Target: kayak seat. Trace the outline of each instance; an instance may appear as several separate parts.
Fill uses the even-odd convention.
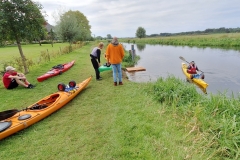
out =
[[[28,109],[33,110],[40,110],[45,108],[48,107],[46,104],[36,104],[34,105],[30,108]]]
[[[64,69],[64,65],[60,64],[57,65],[52,67],[54,69]]]
[[[24,115],[23,115],[19,117],[18,116],[18,120],[23,120],[27,119],[31,117],[31,114],[26,114]]]
[[[8,122],[0,122],[0,132],[2,132],[8,128],[12,125],[12,122],[10,121],[6,121]]]

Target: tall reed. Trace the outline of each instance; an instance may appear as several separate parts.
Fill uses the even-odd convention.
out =
[[[157,80],[157,82],[152,85],[152,89],[149,91],[153,96],[154,99],[167,106],[169,112],[173,112],[175,111],[180,123],[188,130],[189,130],[188,134],[194,134],[193,142],[194,142],[195,148],[191,150],[192,154],[197,153],[201,150],[202,153],[210,151],[209,158],[216,157],[223,157],[231,159],[236,159],[240,158],[240,152],[239,148],[240,144],[240,101],[240,97],[232,97],[230,98],[224,95],[206,95],[198,93],[193,85],[186,83],[179,79],[170,76],[165,79],[161,78]]]

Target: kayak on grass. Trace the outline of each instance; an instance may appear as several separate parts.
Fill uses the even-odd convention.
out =
[[[75,61],[75,60],[72,61],[68,63],[56,65],[57,66],[51,67],[53,68],[46,73],[42,75],[37,78],[38,82],[41,82],[45,80],[54,76],[62,74],[62,73],[67,71],[68,70],[74,65]]]
[[[205,89],[209,86],[208,85],[202,78],[203,75],[201,74],[189,74],[187,71],[187,63],[186,65],[183,61],[182,64],[182,68],[183,72],[187,78],[192,80],[192,81],[196,83],[204,89]]]
[[[82,82],[77,84],[76,83],[75,81],[70,81],[68,85],[64,85],[63,83],[57,85],[59,91],[43,98],[37,102],[32,105],[31,105],[25,109],[21,110],[14,109],[1,112],[0,113],[0,140],[11,135],[32,125],[43,119],[61,108],[65,105],[83,90],[90,82],[92,78],[93,77],[88,78]]]
[[[103,65],[98,68],[99,70],[99,72],[108,71],[108,70],[112,70],[112,65],[111,64],[109,65],[105,64]]]

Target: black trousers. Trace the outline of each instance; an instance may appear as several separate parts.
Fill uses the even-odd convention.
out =
[[[99,68],[97,60],[95,58],[91,58],[91,60],[94,70],[95,68],[96,79],[99,79],[100,77],[100,73],[98,69]]]

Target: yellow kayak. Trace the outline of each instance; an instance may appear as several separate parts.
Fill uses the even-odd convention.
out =
[[[208,85],[203,79],[199,78],[195,78],[191,79],[190,75],[191,77],[191,74],[187,73],[187,64],[186,64],[182,62],[182,68],[183,72],[186,76],[189,80],[190,79],[199,86],[203,88],[204,89],[205,89],[209,86]]]
[[[35,103],[20,111],[16,109],[0,112],[0,140],[11,135],[32,125],[43,119],[56,111],[61,108],[65,105],[83,90],[90,82],[92,77],[90,77],[85,80],[77,84],[74,80],[69,82],[69,86],[67,85],[62,84],[58,84],[58,91],[55,93],[49,95],[41,99]]]

